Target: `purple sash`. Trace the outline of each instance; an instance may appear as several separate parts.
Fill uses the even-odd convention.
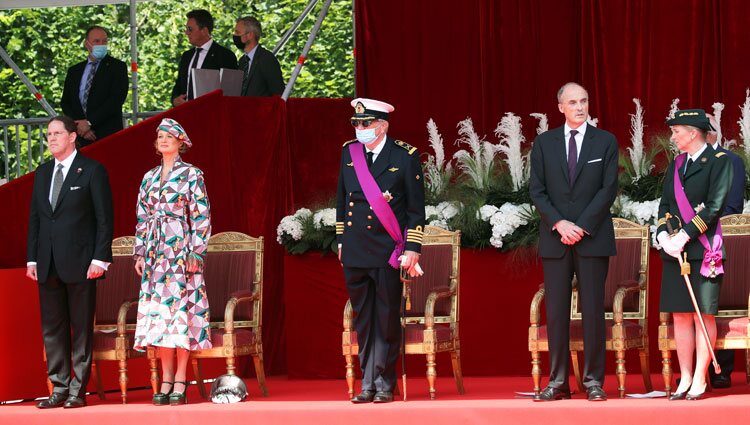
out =
[[[721,249],[723,241],[723,234],[720,222],[719,221],[713,241],[713,248],[709,243],[707,236],[703,233],[698,237],[705,250],[700,272],[703,276],[712,278],[716,276],[724,273]],[[674,183],[674,193],[683,222],[691,221],[696,215],[684,191],[684,188],[679,179],[679,171],[684,163],[687,154],[681,154],[675,158]]]
[[[364,194],[373,211],[388,233],[397,244],[387,263],[397,270],[400,266],[399,258],[403,252],[405,247],[404,237],[401,232],[399,223],[371,173],[364,157],[364,153],[360,143],[350,143],[349,150],[352,159],[355,172]],[[387,143],[384,139],[382,143]]]

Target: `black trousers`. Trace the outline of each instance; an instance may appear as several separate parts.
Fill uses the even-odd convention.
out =
[[[54,386],[54,392],[84,397],[91,370],[92,355],[93,332],[96,298],[96,280],[88,280],[81,282],[62,282],[52,264],[47,282],[39,283],[39,290],[42,330],[47,360],[48,377]],[[71,364],[74,374],[71,378]]]
[[[570,359],[569,345],[570,333],[570,304],[572,292],[572,282],[573,272],[577,276],[578,288],[584,335],[584,358],[585,362],[582,379],[585,387],[603,386],[605,370],[606,333],[604,311],[604,287],[608,271],[609,257],[581,257],[572,248],[568,248],[562,258],[543,258],[545,300],[550,358],[550,375],[549,386],[562,389],[569,389],[568,383]]]
[[[716,350],[716,356],[717,360],[721,368],[721,375],[726,377],[730,377],[734,369],[735,357],[735,350]],[[709,369],[709,375],[711,379],[715,378],[717,374],[715,373],[714,369],[711,365],[708,369]]]
[[[399,271],[390,267],[378,268],[362,268],[344,267],[344,275],[352,306],[355,313],[354,324],[358,339],[360,365],[362,369],[362,390],[377,391],[393,391],[396,385],[396,364],[400,352],[401,338],[400,312],[402,287],[399,278]]]

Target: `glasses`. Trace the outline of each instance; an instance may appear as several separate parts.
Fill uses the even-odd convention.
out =
[[[57,137],[69,134],[69,133],[61,131],[57,131],[53,132],[48,132],[47,134],[47,138],[49,139],[55,137],[53,138],[57,138]]]
[[[372,119],[361,120],[359,119],[351,119],[350,121],[352,126],[356,128],[357,127],[361,125],[362,127],[366,128],[370,126],[376,120]]]
[[[195,29],[196,31],[196,29],[188,25],[186,25],[185,28],[185,32],[188,33],[192,33]]]

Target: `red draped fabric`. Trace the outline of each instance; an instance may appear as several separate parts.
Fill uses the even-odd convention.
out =
[[[548,114],[551,129],[564,122],[557,108],[556,91],[566,81],[578,81],[588,88],[591,100],[590,114],[599,119],[600,126],[614,133],[622,146],[629,145],[629,114],[634,113],[633,97],[642,99],[647,135],[669,131],[664,122],[673,98],[680,98],[680,107],[710,109],[717,100],[727,105],[722,119],[724,135],[738,139],[739,108],[748,86],[746,48],[750,43],[745,16],[750,16],[750,2],[739,0],[668,0],[652,1],[540,0],[518,1],[472,0],[460,3],[423,0],[361,0],[356,2],[357,95],[385,100],[397,106],[392,118],[393,133],[421,149],[428,147],[425,125],[430,117],[434,118],[447,142],[456,139],[455,123],[471,116],[479,134],[494,140],[494,128],[506,111],[521,115],[527,140],[533,138],[537,121],[527,115],[535,111]]]

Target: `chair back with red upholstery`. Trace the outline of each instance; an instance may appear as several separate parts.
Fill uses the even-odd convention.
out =
[[[617,255],[609,258],[609,265],[605,288],[604,300],[605,304],[605,318],[614,319],[614,308],[615,294],[620,287],[640,287],[640,292],[626,297],[623,304],[624,309],[623,318],[645,320],[647,316],[647,300],[649,249],[650,230],[648,226],[643,226],[622,218],[613,218]],[[572,297],[571,319],[580,320],[582,318],[578,303],[578,292],[574,291]]]
[[[205,262],[204,275],[211,316],[212,327],[223,327],[225,319],[225,306],[230,298],[239,293],[245,293],[249,295],[257,292],[260,296],[257,302],[239,304],[234,312],[234,326],[239,328],[259,326],[262,313],[262,303],[263,259],[263,238],[256,238],[237,232],[224,232],[212,236],[209,241],[207,258]]]
[[[750,252],[750,214],[736,214],[720,218],[724,236],[723,243],[726,255],[724,265],[724,273],[719,301],[719,316],[730,317],[748,317],[750,286],[750,270],[747,266],[748,253]]]
[[[131,236],[116,237],[112,242],[113,260],[104,277],[97,284],[96,315],[96,330],[116,329],[118,314],[123,302],[137,300],[139,296],[141,279],[137,274],[134,267],[133,250],[135,238]],[[134,329],[137,317],[137,308],[128,310],[127,317],[128,329]]]

